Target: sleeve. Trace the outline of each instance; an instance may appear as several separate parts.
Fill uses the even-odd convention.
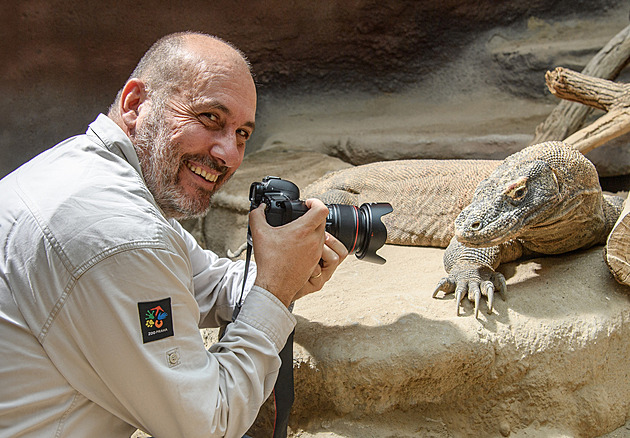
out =
[[[280,364],[278,353],[295,325],[295,320],[282,303],[270,293],[257,287],[252,289],[237,320],[231,324],[222,340],[206,352],[198,327],[199,308],[192,294],[191,268],[187,259],[177,252],[161,249],[145,248],[124,251],[101,260],[82,275],[71,290],[44,343],[47,353],[70,384],[88,399],[132,425],[156,437],[241,437],[253,423],[262,404],[272,390]]]
[[[245,265],[243,260],[235,261],[225,258],[221,258],[211,251],[201,248],[193,236],[188,232],[176,220],[169,220],[171,224],[184,241],[188,251],[192,267],[195,298],[199,306],[200,314],[200,328],[219,327],[231,322],[232,314],[237,302],[241,296]],[[253,259],[249,267],[246,286],[243,294],[244,298],[252,287],[255,281],[257,270]]]

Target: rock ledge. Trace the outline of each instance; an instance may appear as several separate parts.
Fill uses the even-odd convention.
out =
[[[441,249],[386,246],[380,252],[388,261],[381,267],[351,258],[344,263],[322,292],[297,301],[294,311],[298,319],[295,360],[296,396],[291,425],[301,437],[414,437],[517,436],[596,437],[623,425],[630,408],[630,379],[627,358],[630,347],[630,301],[627,288],[614,282],[603,260],[601,247],[573,254],[508,264],[500,269],[508,278],[507,301],[495,301],[495,313],[474,318],[471,304],[467,303],[463,316],[456,317],[454,296],[431,299],[433,287],[443,274]],[[264,428],[269,409],[263,411],[257,426]]]

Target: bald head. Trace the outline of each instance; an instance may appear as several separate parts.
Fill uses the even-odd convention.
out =
[[[249,78],[253,86],[251,67],[245,55],[238,49],[229,43],[217,37],[201,33],[189,32],[181,32],[168,35],[157,41],[144,55],[132,73],[129,79],[138,79],[142,81],[146,89],[148,97],[159,101],[163,101],[173,94],[181,91],[200,76],[207,76],[215,74],[222,74],[227,70]],[[123,89],[121,89],[110,109],[109,116],[116,121],[120,115],[120,100]]]

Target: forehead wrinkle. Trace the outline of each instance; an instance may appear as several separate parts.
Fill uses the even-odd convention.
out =
[[[204,95],[206,90],[216,89],[221,90],[224,84],[229,84],[244,80],[241,73],[230,62],[220,62],[220,60],[207,60],[199,57],[197,61],[188,71],[186,82],[188,87],[183,90],[195,104],[197,100],[203,100],[207,98]]]
[[[185,81],[185,83],[181,90],[183,95],[187,95],[193,103],[197,103],[198,100],[204,101],[203,91],[216,87],[220,81],[228,80],[227,72],[211,71],[207,69],[197,68],[191,71]]]

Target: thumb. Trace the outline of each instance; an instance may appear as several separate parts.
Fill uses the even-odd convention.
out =
[[[250,212],[249,217],[250,227],[257,228],[263,226],[269,226],[266,217],[265,213],[266,205],[267,204],[261,203],[258,207]]]

